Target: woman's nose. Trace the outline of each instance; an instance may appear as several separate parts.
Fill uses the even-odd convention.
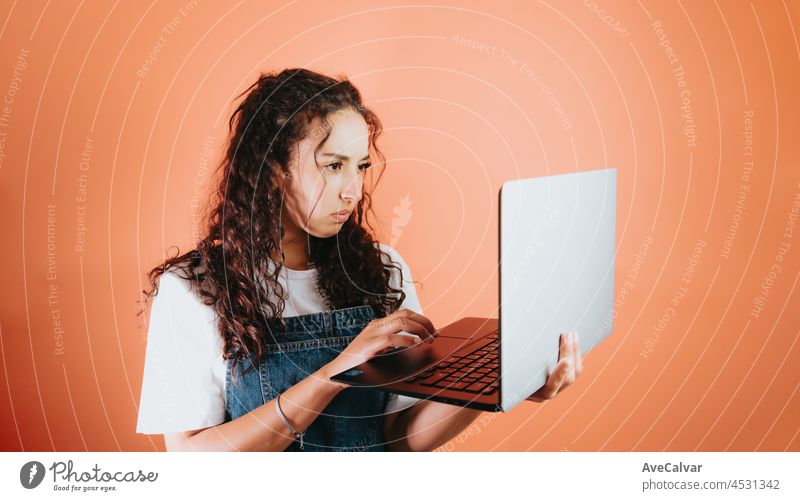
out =
[[[361,197],[361,183],[357,180],[353,180],[344,186],[340,194],[341,199],[344,201],[349,201],[353,203],[357,203]]]

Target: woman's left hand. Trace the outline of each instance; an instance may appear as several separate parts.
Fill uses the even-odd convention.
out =
[[[526,399],[531,401],[540,402],[553,398],[574,382],[575,378],[583,372],[583,365],[579,342],[577,334],[573,332],[562,333],[560,343],[560,353],[559,360],[554,370],[549,376],[544,386]]]

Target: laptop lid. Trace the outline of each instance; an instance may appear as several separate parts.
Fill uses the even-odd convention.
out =
[[[500,194],[500,386],[501,408],[506,413],[545,384],[547,376],[554,368],[558,360],[560,332],[577,331],[583,356],[612,333],[613,313],[616,201],[616,169],[599,170],[504,182]]]

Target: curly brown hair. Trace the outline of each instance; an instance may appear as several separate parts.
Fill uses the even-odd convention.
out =
[[[220,182],[211,202],[207,228],[194,250],[167,259],[149,272],[150,291],[143,291],[148,301],[158,293],[158,277],[172,269],[182,271],[177,275],[191,282],[192,288],[206,304],[214,307],[224,344],[224,358],[240,363],[246,359],[259,360],[268,344],[269,321],[277,320],[281,326],[286,297],[277,278],[284,264],[280,244],[283,234],[281,219],[282,195],[278,175],[288,175],[293,147],[309,133],[309,126],[316,117],[322,121],[324,134],[315,151],[315,156],[332,131],[327,116],[341,110],[355,110],[363,117],[369,128],[369,144],[383,164],[385,159],[375,143],[383,128],[376,114],[364,106],[358,89],[344,77],[336,79],[304,69],[286,69],[278,73],[265,73],[236,99],[246,95],[230,118],[228,143],[225,156],[219,164]],[[366,189],[356,208],[337,234],[326,239],[308,235],[308,263],[317,269],[317,289],[331,309],[371,305],[379,318],[397,310],[405,298],[402,273],[399,290],[390,286],[391,268],[403,271],[379,245],[373,236],[374,229],[365,216],[371,211],[371,198]]]

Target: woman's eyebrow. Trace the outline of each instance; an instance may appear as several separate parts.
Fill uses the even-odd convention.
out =
[[[334,157],[341,160],[345,161],[349,161],[350,157],[336,153],[322,153],[323,156]],[[360,160],[365,160],[369,159],[369,154],[367,154]]]

